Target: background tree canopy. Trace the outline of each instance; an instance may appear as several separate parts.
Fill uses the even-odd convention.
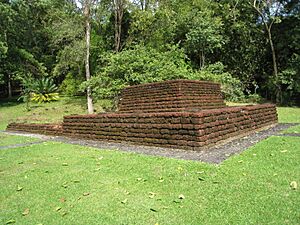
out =
[[[227,99],[239,101],[256,96],[282,104],[294,104],[300,101],[300,2],[295,0],[225,0],[221,1],[201,0],[101,0],[91,1],[91,50],[90,65],[92,78],[89,82],[85,82],[84,58],[85,54],[83,2],[71,0],[0,0],[0,96],[5,97],[17,94],[25,77],[40,79],[47,77],[53,79],[61,93],[72,95],[84,94],[84,89],[90,84],[95,98],[115,97],[121,88],[128,85],[179,78],[217,81],[222,83],[223,93]]]

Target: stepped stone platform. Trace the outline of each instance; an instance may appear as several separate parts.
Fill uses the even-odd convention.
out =
[[[138,85],[129,87],[122,90],[119,105],[119,111],[123,112],[178,112],[197,111],[205,109],[211,109],[224,107],[226,106],[221,95],[220,84],[210,82],[200,81],[178,80],[171,80],[173,81],[168,81],[149,84]]]
[[[121,93],[121,97],[119,105],[119,111],[115,113],[106,113],[90,115],[75,115],[65,116],[62,124],[28,124],[12,123],[8,125],[7,130],[12,131],[19,131],[52,135],[62,135],[66,136],[86,139],[136,143],[139,144],[175,148],[189,149],[198,151],[204,147],[218,143],[227,139],[236,137],[265,128],[277,123],[276,105],[268,104],[231,107],[226,107],[221,94],[220,85],[211,82],[178,80],[170,81],[133,86],[124,89]]]

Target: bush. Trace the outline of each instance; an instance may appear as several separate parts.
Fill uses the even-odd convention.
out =
[[[137,46],[133,49],[125,50],[117,54],[113,53],[109,53],[102,58],[98,68],[97,73],[88,83],[84,82],[82,86],[84,89],[90,84],[95,99],[104,98],[113,98],[119,93],[121,89],[127,86],[132,85],[178,79],[207,80],[221,83],[222,87],[222,91],[226,100],[235,101],[239,101],[244,98],[242,86],[239,80],[232,77],[229,73],[225,72],[223,64],[219,63],[210,65],[199,71],[193,71],[183,51],[182,51],[175,46],[170,47],[167,51],[161,52],[148,46]]]
[[[188,63],[186,63],[186,59],[184,53],[176,47],[170,47],[166,52],[160,52],[157,50],[150,47],[142,46],[137,46],[132,49],[125,50],[117,54],[113,53],[109,53],[103,56],[96,71],[96,76],[92,77],[91,81],[87,85],[86,81],[83,85],[84,88],[89,84],[91,85],[93,92],[95,98],[101,98],[114,97],[123,88],[130,85],[163,81],[168,80],[184,78],[188,78],[188,76],[192,71]]]
[[[59,99],[59,94],[55,91],[57,91],[57,88],[52,79],[48,78],[42,78],[38,80],[33,79],[30,74],[27,76],[21,79],[21,81],[23,88],[21,95],[18,100],[23,100],[26,104],[26,109],[30,111],[30,107],[29,104],[30,100],[33,101],[40,103],[55,101]]]
[[[57,92],[58,89],[53,80],[45,77],[38,80],[35,80],[34,83],[32,91],[32,96],[31,100],[40,103],[54,101],[58,100],[59,99],[59,95]]]
[[[80,92],[79,88],[81,84],[84,80],[81,78],[78,79],[78,77],[75,78],[73,74],[74,73],[69,72],[66,76],[62,83],[60,87],[60,91],[64,94],[69,95],[67,96],[72,96],[80,94]]]
[[[245,97],[243,92],[243,88],[239,79],[233,77],[230,73],[226,72],[224,72],[224,65],[220,62],[206,66],[203,70],[197,71],[192,74],[191,74],[190,78],[196,80],[204,80],[216,82],[221,84],[221,90],[225,99],[228,101],[238,102],[239,101],[244,101]]]

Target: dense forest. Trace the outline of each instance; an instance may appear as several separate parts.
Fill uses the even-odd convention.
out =
[[[57,87],[60,94],[69,95],[83,95],[87,92],[95,100],[103,98],[116,98],[120,89],[128,85],[183,78],[183,79],[210,80],[220,82],[225,99],[232,101],[259,101],[263,99],[281,104],[297,104],[300,98],[300,1],[294,0],[168,0],[0,0],[0,97],[11,97],[22,93],[35,82],[39,82],[41,86],[48,86],[49,92]]]

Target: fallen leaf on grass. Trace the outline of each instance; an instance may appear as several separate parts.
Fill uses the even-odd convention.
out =
[[[67,182],[64,182],[62,185],[62,187],[67,188],[68,186]]]
[[[149,198],[154,198],[156,194],[157,193],[151,192],[149,192]]]
[[[19,186],[17,187],[17,191],[22,191],[23,189],[23,187]]]
[[[64,203],[66,200],[65,198],[60,198],[60,202]]]
[[[294,190],[296,190],[298,186],[296,181],[293,181],[290,183],[290,187]]]
[[[27,208],[23,211],[22,215],[25,216],[29,214],[29,208]]]
[[[63,208],[60,207],[57,207],[56,206],[55,211],[59,211]]]
[[[164,182],[164,181],[163,177],[160,177],[159,180],[160,183]]]
[[[123,199],[125,200],[121,201],[122,204],[126,204],[128,200],[127,199]]]
[[[181,194],[177,197],[180,199],[185,199],[185,196],[182,194]]]
[[[14,219],[9,219],[11,220],[6,221],[6,224],[12,224],[16,222]]]
[[[202,177],[198,177],[198,180],[203,181],[204,181],[206,180]]]
[[[83,192],[83,196],[87,196],[91,194],[89,192],[85,192],[84,194]]]
[[[135,180],[140,181],[146,182],[147,180],[148,179],[138,178]]]
[[[62,211],[61,216],[64,216],[68,214],[67,212],[63,212]]]

